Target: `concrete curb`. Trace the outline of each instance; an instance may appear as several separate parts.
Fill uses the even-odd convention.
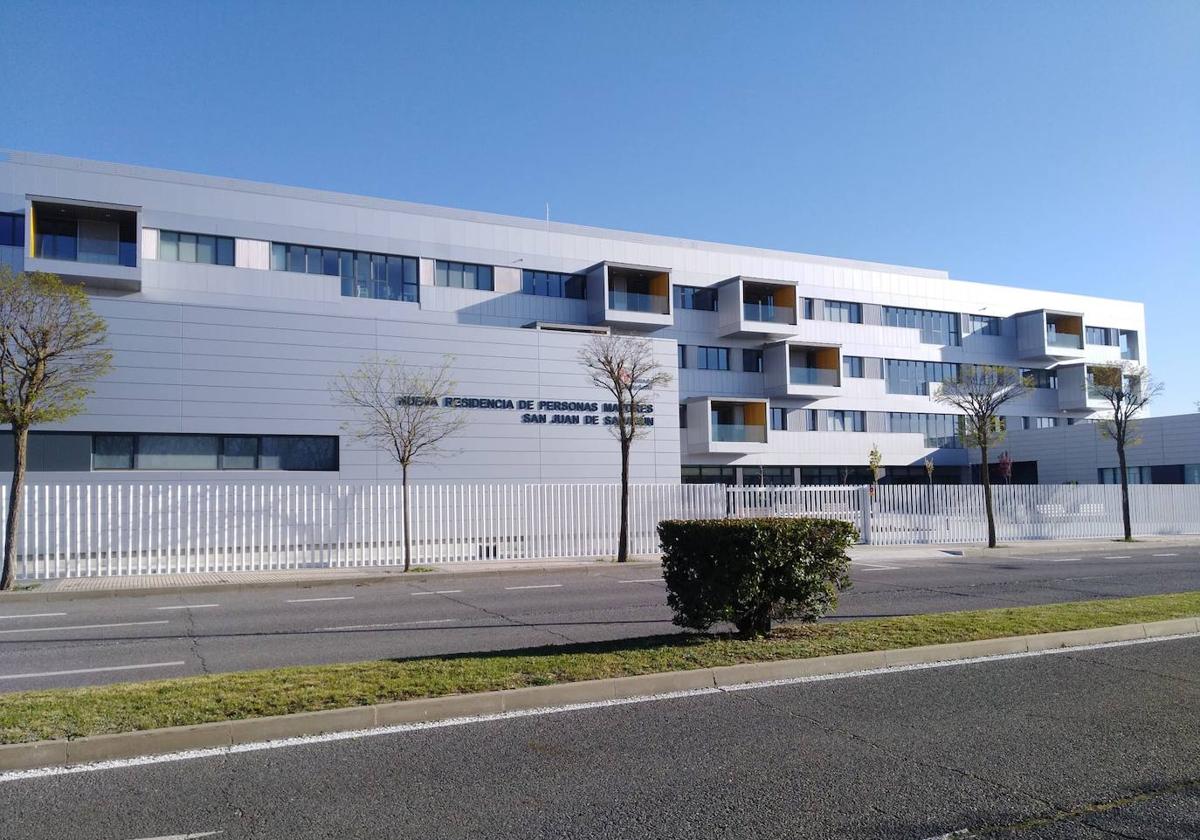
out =
[[[1200,633],[1200,618],[1184,618],[1157,622],[889,650],[746,664],[404,701],[374,705],[63,740],[0,745],[0,772],[86,764],[95,762],[166,754],[186,750],[218,748],[296,737],[365,730],[380,727],[584,703],[652,696],[669,692],[732,687],[762,681],[783,680],[912,665],[954,661],[985,656],[1033,652],[1113,642]]]
[[[632,560],[620,565],[614,562],[576,563],[564,564],[544,563],[518,568],[456,570],[452,569],[438,569],[433,572],[391,572],[367,575],[322,577],[309,579],[283,579],[275,581],[213,583],[163,587],[135,587],[116,589],[69,591],[14,591],[0,593],[0,605],[13,604],[46,603],[133,597],[167,596],[221,592],[237,592],[267,589],[304,589],[328,586],[369,585],[404,582],[409,583],[448,578],[476,578],[499,577],[524,574],[569,573],[592,575],[626,569],[662,568],[660,562]]]

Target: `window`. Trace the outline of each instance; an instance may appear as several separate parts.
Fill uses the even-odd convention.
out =
[[[721,347],[697,346],[697,368],[704,370],[729,370],[729,349]]]
[[[687,429],[687,404],[679,404],[679,429]]]
[[[219,437],[212,435],[188,435],[147,434],[138,436],[135,458],[135,470],[213,470],[218,468]]]
[[[1119,330],[1118,340],[1120,351],[1120,355],[1123,360],[1136,360],[1138,357],[1137,344],[1137,335],[1136,331],[1126,330]]]
[[[757,467],[742,467],[742,486],[790,486],[795,484],[795,468],[788,466],[757,466]]]
[[[414,302],[419,300],[418,264],[416,258],[334,249],[324,249],[301,245],[271,243],[271,270],[340,276],[342,296]]]
[[[678,367],[681,369],[687,369],[687,360],[686,345],[682,344],[678,344]]]
[[[954,415],[910,412],[892,412],[887,415],[887,431],[895,433],[918,433],[923,435],[925,446],[940,448],[963,448],[958,435],[958,417]]]
[[[883,324],[887,326],[914,328],[919,329],[921,342],[944,345],[961,345],[960,318],[954,313],[887,306],[882,307]]]
[[[91,434],[91,464],[93,470],[296,470],[331,471],[338,469],[338,438],[331,436],[267,436],[245,435],[169,434],[146,433],[142,434]]]
[[[1200,464],[1184,465],[1184,484],[1200,484]]]
[[[159,260],[198,263],[230,266],[234,265],[234,240],[229,237],[221,237],[163,230],[159,231]]]
[[[801,485],[863,485],[871,483],[871,475],[868,467],[860,466],[821,466],[817,467],[803,466],[799,468]]]
[[[969,317],[970,330],[972,334],[979,334],[993,336],[1001,336],[1001,323],[998,317],[971,314]]]
[[[522,278],[522,292],[528,294],[559,298],[584,299],[586,278],[582,275],[524,270]]]
[[[0,213],[0,246],[19,247],[24,247],[25,216],[21,214],[5,213]]]
[[[1148,484],[1152,483],[1150,466],[1127,467],[1128,484]],[[1120,468],[1100,468],[1098,471],[1099,483],[1104,484],[1120,484]]]
[[[338,469],[337,462],[338,439],[334,437],[276,436],[262,436],[260,444],[260,469],[279,470],[329,471]]]
[[[1048,417],[1043,416],[1032,418],[1032,428],[1038,429],[1055,428],[1058,424],[1058,419],[1055,417]]]
[[[803,318],[809,320],[813,320],[815,316],[814,313],[814,302],[812,298],[802,298],[802,304]]]
[[[779,431],[787,430],[788,426],[787,421],[787,410],[784,408],[778,408],[772,407],[770,410],[770,430]]]
[[[67,204],[57,204],[35,201],[32,203],[35,224],[34,255],[41,258],[133,267],[137,265],[137,244],[138,217],[135,211]]]
[[[92,447],[92,470],[120,469],[133,469],[134,436],[122,434],[99,434],[93,436]]]
[[[493,275],[493,270],[491,266],[452,262],[437,260],[435,266],[435,285],[445,287],[474,289],[486,291],[494,290]]]
[[[246,436],[239,437],[229,436],[222,439],[220,469],[239,469],[246,470],[257,469],[259,441],[258,437]]]
[[[1118,330],[1109,328],[1085,326],[1085,342],[1091,345],[1118,346],[1119,341],[1118,336]]]
[[[708,311],[717,311],[717,293],[716,289],[687,286],[675,285],[675,303],[678,309],[684,309]]]
[[[694,466],[684,465],[681,469],[681,483],[686,484],[736,484],[736,471],[734,467],[718,466]]]
[[[959,367],[958,363],[916,361],[888,359],[886,363],[886,392],[893,394],[928,395],[929,391],[928,386],[930,382],[939,382],[959,376]]]
[[[827,413],[827,430],[839,432],[865,432],[865,416],[863,411],[841,410],[832,410]]]
[[[817,431],[817,414],[815,409],[801,409],[802,428],[806,431]]]
[[[1020,376],[1030,382],[1030,387],[1041,389],[1056,389],[1058,385],[1056,371],[1048,369],[1020,369]]]
[[[860,303],[825,300],[824,305],[824,320],[851,323],[862,323],[862,309]]]
[[[761,350],[745,349],[742,352],[743,372],[762,373],[763,369],[763,353]]]
[[[864,374],[863,369],[864,362],[863,357],[855,356],[843,356],[843,376],[847,378],[863,378]]]

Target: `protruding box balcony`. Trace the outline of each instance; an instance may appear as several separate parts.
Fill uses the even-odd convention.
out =
[[[842,362],[840,346],[786,340],[769,344],[764,347],[763,361],[766,389],[769,396],[818,398],[836,396],[841,393]]]
[[[687,428],[684,432],[688,451],[694,454],[742,454],[766,451],[768,438],[767,401],[763,399],[701,397],[687,401]]]
[[[587,273],[587,291],[589,316],[592,324],[651,330],[673,325],[671,302],[670,269],[604,262],[592,267]]]
[[[720,335],[727,337],[769,337],[796,334],[798,321],[797,291],[794,283],[737,276],[718,284],[718,330]]]
[[[1049,310],[1035,310],[1016,315],[1019,358],[1023,360],[1054,361],[1069,361],[1083,358],[1085,351],[1083,314]]]
[[[133,291],[141,290],[141,280],[138,262],[140,225],[138,217],[140,208],[56,198],[29,197],[26,210],[28,251],[25,261],[25,270],[55,273],[66,279],[89,287]]]
[[[1107,377],[1120,377],[1124,375],[1120,365],[1090,364],[1064,365],[1057,367],[1059,408],[1071,411],[1098,411],[1111,408],[1110,404],[1101,394],[1097,387],[1097,382],[1104,383]]]

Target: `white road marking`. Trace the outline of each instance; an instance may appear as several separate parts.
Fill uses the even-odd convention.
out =
[[[640,579],[620,580],[616,581],[623,584],[634,583],[665,583],[664,578],[649,578],[645,579]]]
[[[506,590],[529,590],[540,589],[559,588],[563,586],[563,584],[543,584],[541,585],[529,585],[505,587]]]
[[[1001,654],[938,662],[906,665],[750,683],[720,688],[715,687],[671,692],[659,694],[471,716],[434,721],[250,743],[70,766],[0,772],[0,783],[205,758],[312,744],[407,733],[482,723],[676,699],[783,686],[835,681],[916,671],[934,670],[1000,661],[1034,658],[1195,638],[1200,638],[1200,633],[1188,633],[1171,636],[1136,639],[1018,653]]]
[[[210,832],[193,833],[182,835],[169,835],[147,838],[143,838],[140,840],[196,840],[200,838],[208,837],[224,833],[221,831],[208,831]]]
[[[970,829],[961,829],[933,837],[927,838],[925,840],[954,840],[957,838],[966,838],[970,836]]]
[[[1176,553],[1157,553],[1152,556],[1159,557],[1174,557],[1179,555]]]
[[[1049,562],[1074,562],[1081,561],[1082,558],[1045,558]]]
[[[443,590],[423,592],[416,592],[410,594],[413,596],[443,595],[461,593],[463,590],[457,589],[455,590]]]
[[[8,680],[50,677],[81,674],[160,668],[181,666],[186,665],[185,661],[172,661],[134,665],[114,666],[44,672],[7,675],[0,675],[0,680]]]
[[[334,597],[306,598],[304,599],[291,599],[287,600],[287,603],[299,603],[322,602],[329,601],[352,600],[356,596],[336,596]]]
[[[862,571],[870,572],[871,571],[894,570],[898,570],[902,567],[894,566],[873,564],[871,565],[862,565],[856,566],[852,565],[852,569],[856,568]]]
[[[183,610],[192,609],[215,608],[219,607],[219,604],[199,604],[195,605],[184,605],[162,606],[153,608],[157,610]]]
[[[317,632],[325,632],[355,630],[382,629],[410,626],[448,623],[458,620],[453,618],[376,624],[341,626],[317,628]]]
[[[49,612],[51,613],[27,614],[23,614],[0,616],[0,620],[9,619],[36,618],[47,617],[54,617],[65,616],[66,612]]]
[[[1104,559],[1131,559],[1131,556],[1127,555],[1118,555],[1114,556],[1105,556]]]
[[[125,627],[166,624],[169,620],[156,620],[152,621],[145,621],[114,623],[67,626],[27,628],[19,628],[0,630],[0,634],[36,632],[56,632],[60,631]]]

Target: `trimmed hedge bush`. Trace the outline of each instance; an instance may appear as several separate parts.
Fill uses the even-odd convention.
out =
[[[664,577],[668,588],[668,602],[675,614],[674,624],[704,631],[719,621],[733,623],[743,637],[769,633],[773,619],[815,620],[836,607],[837,593],[850,587],[848,548],[858,540],[858,531],[848,523],[833,519],[776,517],[714,520],[673,520],[660,522],[658,530],[663,552]]]

